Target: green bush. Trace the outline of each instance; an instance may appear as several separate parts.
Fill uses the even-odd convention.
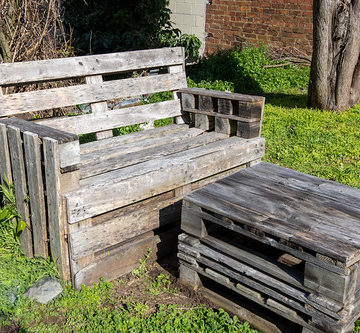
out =
[[[272,60],[268,54],[265,46],[258,47],[248,46],[242,49],[236,48],[218,51],[200,60],[199,64],[188,68],[188,74],[194,82],[199,83],[205,80],[210,82],[223,81],[229,81],[234,87],[235,92],[244,93],[272,93],[285,92],[295,88],[303,88],[307,86],[309,79],[310,68],[292,65],[288,65],[283,67],[269,68],[265,68],[266,65],[274,65],[282,62]]]

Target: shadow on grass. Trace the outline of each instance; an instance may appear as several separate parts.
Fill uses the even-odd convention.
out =
[[[302,93],[297,94],[293,94],[289,93],[290,94],[282,93],[271,93],[267,94],[266,93],[262,94],[266,99],[266,103],[271,105],[280,107],[297,108],[306,108],[307,106],[307,94],[300,94]]]

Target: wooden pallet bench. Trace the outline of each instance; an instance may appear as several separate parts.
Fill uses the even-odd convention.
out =
[[[64,277],[71,280],[76,287],[96,281],[101,277],[112,279],[132,270],[150,247],[158,256],[174,248],[179,227],[181,206],[180,201],[186,193],[233,173],[259,160],[264,155],[264,141],[260,136],[264,99],[260,97],[187,88],[184,66],[184,53],[182,48],[159,49],[8,64],[0,64],[0,183],[5,184],[5,176],[14,184],[17,208],[28,226],[21,235],[21,244],[27,256],[52,256]],[[109,105],[120,99],[145,97],[163,91],[172,92],[172,100],[109,110]],[[151,125],[156,119],[175,118],[175,124],[120,136],[113,136],[113,130],[120,127],[147,123]],[[89,103],[92,111],[75,116],[67,116],[67,108],[76,106]],[[97,141],[79,144],[79,135],[96,133]],[[152,75],[154,69],[158,69],[158,75]],[[47,82],[56,82],[51,87]]]
[[[181,262],[180,273],[180,280],[192,288],[201,287],[201,278],[207,278],[252,301],[302,326],[304,332],[351,332],[355,321],[360,315],[360,211],[359,207],[360,191],[344,185],[328,181],[267,163],[262,163],[227,177],[186,196],[183,202],[181,229],[186,233],[179,235],[178,256]]]

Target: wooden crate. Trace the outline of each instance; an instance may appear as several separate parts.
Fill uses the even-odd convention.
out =
[[[354,322],[360,315],[359,242],[357,226],[360,221],[360,211],[356,205],[360,198],[360,191],[343,185],[302,174],[291,170],[265,163],[242,171],[186,196],[183,205],[181,229],[187,233],[180,236],[178,255],[181,261],[181,280],[193,288],[200,283],[201,276],[211,279],[246,297],[268,309],[272,310],[314,332],[350,332]],[[185,276],[196,275],[191,280]]]

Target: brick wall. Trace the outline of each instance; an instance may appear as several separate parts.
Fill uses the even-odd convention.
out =
[[[297,50],[311,55],[312,41],[312,0],[213,0],[206,7],[206,21],[205,28],[206,36],[205,51],[210,53],[219,48],[228,48],[237,45],[241,46],[247,43],[252,43],[256,44],[263,43],[276,48],[287,48],[296,52]]]

